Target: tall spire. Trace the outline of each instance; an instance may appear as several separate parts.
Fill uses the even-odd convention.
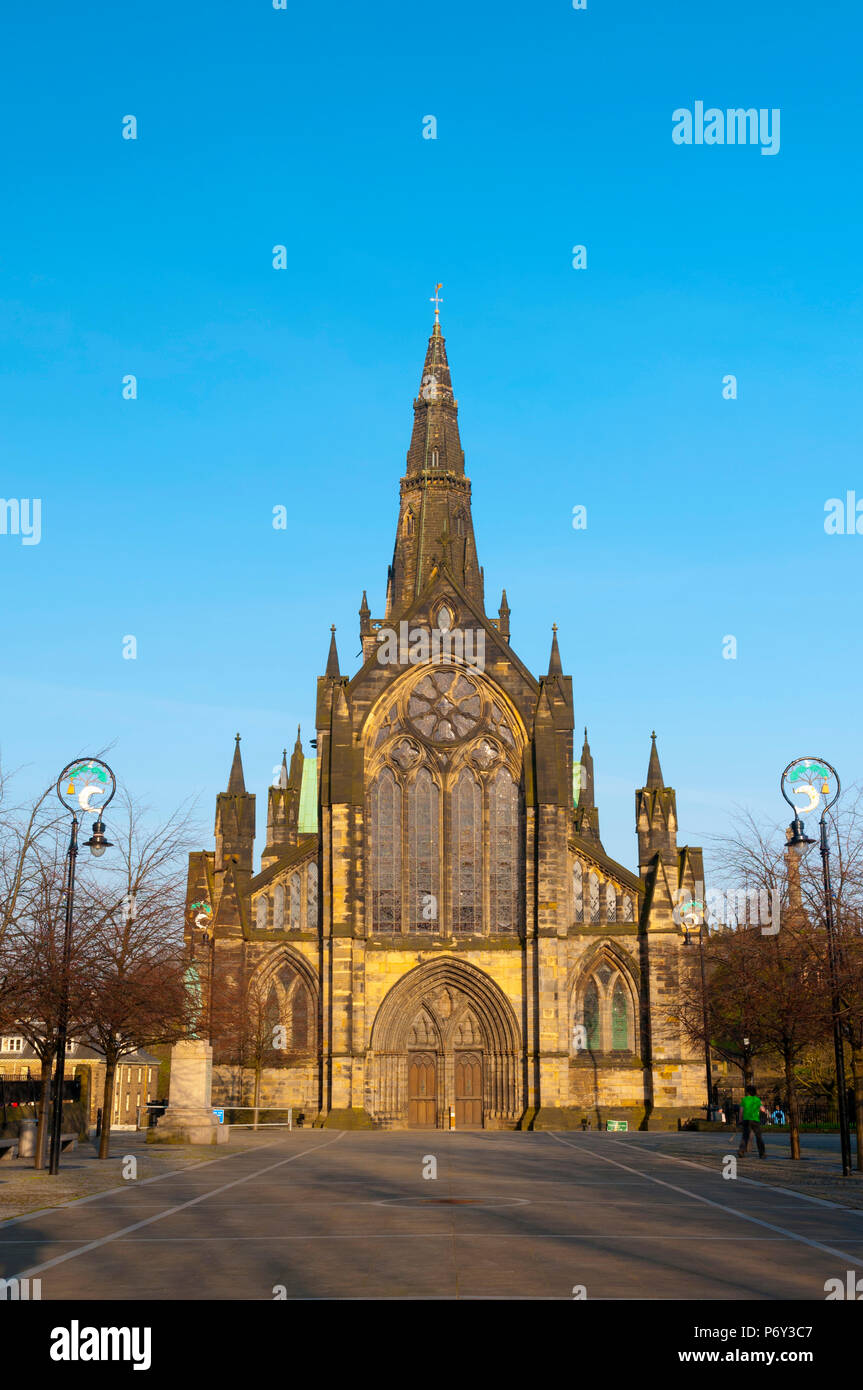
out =
[[[288,770],[286,753],[286,749],[283,749],[283,757],[279,775],[279,780],[278,785],[280,789],[285,789],[288,785]]]
[[[331,626],[331,640],[330,644],[327,664],[325,673],[327,677],[336,678],[340,678],[340,672],[338,655],[335,635],[336,631],[335,625]]]
[[[575,810],[575,826],[577,833],[601,845],[599,826],[599,814],[595,801],[594,766],[588,739],[588,732],[585,726],[584,741],[580,759],[580,772],[577,803]]]
[[[227,790],[228,794],[237,795],[246,793],[240,748],[240,734],[236,733],[235,747]]]
[[[664,787],[664,783],[656,744],[656,734],[654,730],[651,735],[652,743],[647,778],[645,785],[647,789],[660,789]]]
[[[444,338],[437,318],[428,342],[418,394],[413,404],[414,420],[405,473],[401,481],[399,520],[388,589],[387,618],[392,618],[406,610],[427,585],[434,571],[448,569],[454,578],[480,606],[483,602],[482,581],[476,553],[470,505],[471,488],[465,470],[458,425],[458,405],[454,396]]]
[[[557,625],[553,624],[552,630],[553,634],[551,650],[548,671],[549,676],[562,674],[562,667],[557,638]]]

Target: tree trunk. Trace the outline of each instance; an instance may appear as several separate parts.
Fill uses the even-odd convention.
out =
[[[109,1150],[114,1087],[117,1062],[106,1057],[106,1068],[103,1092],[102,1121],[98,1158],[106,1160],[109,1156]]]
[[[41,1058],[40,1091],[38,1106],[38,1122],[34,1168],[39,1169],[43,1168],[45,1163],[45,1150],[50,1109],[51,1074],[53,1057]]]
[[[855,1104],[856,1143],[856,1166],[858,1171],[863,1171],[863,1046],[854,1044],[851,1048],[852,1073]]]
[[[786,1054],[784,1060],[785,1078],[786,1082],[790,1148],[790,1155],[793,1161],[801,1158],[800,1144],[798,1099],[796,1083],[793,1070],[793,1062],[790,1055]]]

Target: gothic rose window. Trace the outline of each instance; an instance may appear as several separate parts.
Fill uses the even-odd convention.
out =
[[[469,736],[475,729],[481,717],[481,698],[475,685],[462,672],[442,669],[424,677],[411,694],[408,704],[408,716],[420,733],[435,743],[455,742]]]

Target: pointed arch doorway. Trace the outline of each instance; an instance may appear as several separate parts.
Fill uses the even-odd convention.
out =
[[[512,1126],[520,1115],[520,1046],[514,1010],[496,984],[479,969],[449,957],[414,968],[391,989],[381,1006],[373,1026],[369,1074],[369,1110],[379,1121],[397,1127],[423,1128],[448,1127],[452,1110],[457,1130]]]

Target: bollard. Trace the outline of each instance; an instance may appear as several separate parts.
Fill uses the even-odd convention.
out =
[[[34,1157],[36,1153],[37,1121],[30,1119],[20,1121],[18,1145],[18,1157]]]

